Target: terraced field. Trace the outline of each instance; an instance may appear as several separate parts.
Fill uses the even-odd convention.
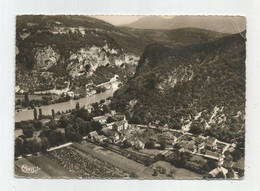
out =
[[[115,152],[89,142],[80,144],[76,143],[70,146],[65,147],[42,154],[19,159],[15,163],[15,167],[14,169],[16,177],[37,178],[73,178],[112,179],[135,177],[143,179],[176,179],[185,178],[198,179],[202,178],[198,174],[190,172],[189,170],[176,168],[168,163],[161,161],[159,161],[148,167],[125,157]],[[157,165],[165,168],[167,173],[163,174],[159,173],[155,176],[152,175]],[[28,172],[24,172],[23,165],[30,168],[38,169],[36,173]],[[174,175],[170,177],[165,175],[170,171],[174,171]]]
[[[97,158],[89,154],[81,152],[81,151],[76,149],[72,147],[64,147],[64,148],[52,151],[47,153],[46,156],[52,160],[54,161],[65,169],[75,174],[79,177],[86,178],[118,178],[123,177],[129,175],[127,173],[123,171],[104,161],[100,160]]]

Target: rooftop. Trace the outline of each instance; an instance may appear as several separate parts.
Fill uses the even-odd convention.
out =
[[[236,163],[235,161],[232,167],[240,170],[244,170],[244,159],[242,156]]]
[[[220,158],[221,155],[218,153],[207,150],[205,156],[209,157],[210,158],[216,159]]]
[[[108,118],[105,116],[95,116],[97,117],[93,117],[94,122],[95,121],[106,120]]]

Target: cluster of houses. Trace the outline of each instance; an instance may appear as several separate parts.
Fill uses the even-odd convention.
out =
[[[117,114],[113,111],[110,112],[112,113],[106,113],[106,114],[101,116],[93,117],[93,120],[100,123],[102,125],[102,129],[99,133],[99,134],[95,131],[89,133],[89,138],[97,142],[101,143],[107,141],[113,142],[114,143],[118,143],[119,139],[120,139],[120,135],[122,131],[127,129],[128,127],[129,126],[125,116],[123,115]],[[108,118],[112,119],[112,121],[108,121]]]
[[[230,160],[225,160],[223,164],[219,164],[216,168],[209,172],[209,175],[214,178],[229,178],[238,179],[244,175],[244,159],[242,156],[238,161],[234,162]],[[221,176],[221,177],[219,176],[220,174]],[[228,174],[229,172],[229,176]]]
[[[221,160],[224,156],[225,151],[230,147],[230,144],[222,142],[219,142],[216,138],[212,137],[207,137],[201,136],[195,137],[188,135],[185,134],[178,139],[178,143],[181,147],[180,151],[183,151],[188,152],[193,154],[202,155],[207,158],[213,159],[216,160]]]
[[[150,125],[129,125],[124,115],[120,115],[113,111],[110,113],[102,116],[98,116],[93,118],[94,121],[98,121],[103,127],[101,131],[99,132],[94,131],[89,134],[89,138],[96,142],[101,143],[108,141],[108,142],[120,145],[124,142],[128,142],[126,143],[133,148],[140,149],[145,149],[145,143],[143,138],[135,135],[142,135],[142,133],[148,129],[155,131],[154,135],[155,149],[160,147],[160,142],[157,140],[163,140],[165,144],[165,148],[163,152],[166,157],[172,153],[171,151],[177,150],[180,152],[187,152],[192,154],[191,162],[190,160],[188,164],[195,167],[193,168],[199,169],[201,164],[205,164],[207,159],[216,161],[218,163],[218,167],[214,169],[209,173],[212,177],[216,177],[221,172],[226,179],[228,172],[233,172],[234,178],[241,177],[244,171],[244,158],[234,163],[233,160],[228,160],[224,155],[227,150],[231,151],[237,145],[222,142],[213,137],[195,136],[193,134],[185,132],[178,130],[170,129],[166,126],[158,128],[154,128],[154,126]],[[114,118],[113,122],[107,122],[109,117]],[[153,140],[153,137],[149,138]]]
[[[102,130],[99,132],[94,131],[89,133],[88,138],[93,140],[95,142],[99,143],[103,143],[108,142],[120,145],[124,142],[126,141],[129,145],[130,146],[137,149],[142,149],[145,147],[145,143],[136,137],[129,136],[127,136],[131,134],[129,132],[138,130],[141,127],[132,126],[134,125],[129,125],[127,120],[126,119],[125,115],[118,114],[114,111],[112,109],[111,113],[105,113],[107,114],[101,116],[93,117],[93,120],[100,123],[102,126]],[[108,121],[108,118],[113,119],[113,121]]]

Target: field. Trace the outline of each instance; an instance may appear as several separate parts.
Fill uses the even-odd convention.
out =
[[[76,177],[75,174],[74,174],[63,168],[59,165],[53,161],[47,158],[47,157],[43,155],[39,155],[37,156],[33,156],[25,158],[20,159],[16,161],[15,162],[15,173],[18,177],[45,178],[64,178],[68,177],[71,178]],[[38,172],[34,173],[26,173],[21,170],[22,165],[24,165],[24,164],[29,167],[35,167],[33,168],[39,167],[40,169]]]
[[[46,156],[54,161],[65,169],[66,169],[75,174],[79,177],[88,178],[117,178],[127,176],[127,174],[110,164],[100,160],[97,158],[92,156],[92,155],[84,153],[74,148],[69,146],[70,147],[66,147],[52,151],[47,153]]]
[[[40,178],[107,178],[111,179],[126,178],[130,177],[144,179],[179,179],[183,178],[194,179],[200,179],[201,175],[197,174],[185,169],[177,168],[166,162],[160,161],[157,162],[148,167],[142,164],[127,158],[115,152],[89,142],[78,144],[77,142],[70,146],[51,151],[37,156],[32,156],[25,158],[18,159],[15,163],[15,174],[17,177]],[[35,173],[26,173],[21,170],[22,165],[35,168],[41,168]],[[158,167],[167,169],[165,173],[158,173],[154,176],[154,172]],[[167,176],[171,172],[172,176]]]
[[[202,175],[195,173],[183,168],[177,168],[169,163],[164,161],[158,161],[152,165],[152,168],[155,169],[159,167],[162,167],[166,169],[165,175],[166,176],[162,178],[166,179],[170,177],[167,177],[167,174],[169,174],[171,170],[172,172],[172,176],[169,178],[180,179],[201,179],[203,178]]]
[[[73,146],[78,149],[86,153],[88,153],[96,157],[113,165],[120,169],[121,169],[129,173],[133,173],[139,177],[140,178],[148,178],[148,179],[152,178],[151,174],[153,173],[152,169],[148,168],[141,164],[127,158],[116,153],[99,146],[86,142],[88,143],[80,144],[74,144]]]

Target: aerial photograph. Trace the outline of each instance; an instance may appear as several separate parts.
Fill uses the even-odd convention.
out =
[[[15,51],[15,68],[14,149],[14,174],[15,178],[116,179],[165,179],[169,180],[180,179],[190,180],[199,179],[215,180],[230,179],[243,179],[245,172],[245,151],[246,55],[246,17],[239,16],[135,15],[16,15]]]

